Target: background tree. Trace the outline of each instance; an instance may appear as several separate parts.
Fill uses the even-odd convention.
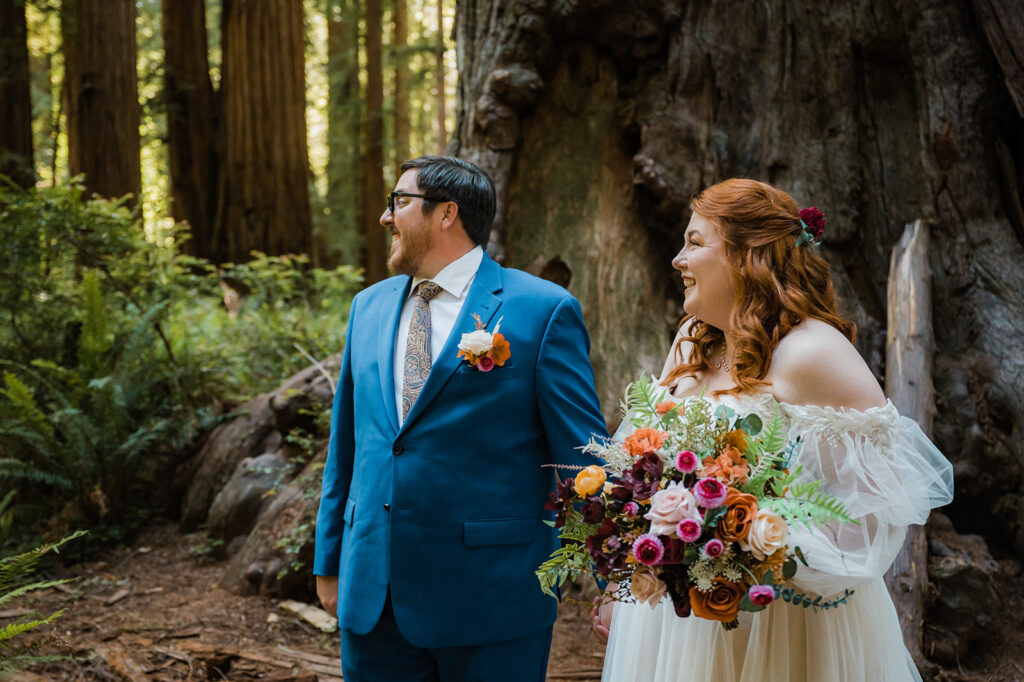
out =
[[[175,221],[188,221],[192,237],[184,246],[192,255],[211,256],[215,253],[214,224],[216,215],[218,166],[217,105],[210,76],[207,42],[205,0],[163,0],[162,5],[162,24],[165,61],[164,88],[167,122],[167,143],[172,196],[172,214]]]
[[[223,56],[221,94],[223,103],[222,136],[224,147],[222,187],[218,202],[214,255],[218,261],[247,260],[252,249],[272,254],[310,252],[312,225],[308,191],[309,173],[306,142],[302,0],[223,0],[222,41]]]
[[[115,198],[131,192],[137,203],[141,193],[140,147],[139,135],[140,109],[137,84],[136,62],[135,3],[131,0],[66,0],[61,7],[61,23],[65,64],[65,92],[68,141],[68,167],[72,175],[85,174],[85,186],[89,192]]]
[[[23,187],[30,187],[35,181],[31,126],[32,114],[25,6],[25,0],[0,0],[0,173],[8,176],[16,183]]]
[[[381,0],[366,0],[364,16],[365,24],[366,74],[365,107],[365,140],[363,177],[364,265],[366,285],[370,285],[385,278],[387,274],[385,255],[386,235],[378,220],[384,205],[385,188],[383,174],[384,165],[383,120],[382,11]]]
[[[410,157],[410,111],[408,51],[408,9],[406,0],[393,0],[393,13],[394,37],[392,47],[392,55],[394,67],[394,141],[395,177],[398,178],[400,165]]]
[[[736,175],[763,179],[789,190],[800,204],[821,206],[830,218],[824,249],[846,309],[859,326],[858,346],[878,376],[884,376],[885,296],[889,254],[906,224],[920,218],[931,225],[935,339],[936,443],[955,462],[958,492],[948,511],[960,532],[978,532],[1003,551],[1024,555],[1024,443],[1019,436],[1024,423],[1024,301],[1024,220],[1020,202],[1024,147],[1022,46],[1020,13],[1009,3],[988,0],[947,2],[858,0],[841,8],[797,0],[773,0],[765,4],[628,2],[624,3],[503,3],[492,0],[460,1],[455,32],[461,53],[458,125],[450,150],[485,167],[497,180],[501,215],[491,248],[509,263],[566,284],[580,298],[594,343],[593,358],[606,415],[612,418],[621,387],[640,371],[658,371],[681,311],[680,282],[668,263],[682,241],[690,196],[713,183]]]

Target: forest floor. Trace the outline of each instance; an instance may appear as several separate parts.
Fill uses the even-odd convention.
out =
[[[52,588],[22,599],[20,603],[7,603],[2,618],[25,608],[48,614],[65,607],[67,611],[50,626],[43,626],[34,636],[44,652],[71,655],[75,659],[39,666],[14,678],[23,682],[154,680],[273,680],[279,682],[336,682],[340,677],[338,633],[326,634],[284,609],[277,600],[231,594],[218,586],[225,564],[200,561],[202,539],[181,534],[174,524],[148,529],[133,546],[72,567],[69,574],[82,577],[61,589]],[[939,682],[1024,682],[1024,585],[1010,585],[1003,613],[993,617],[993,641],[974,658],[962,662],[962,670],[940,670],[929,679]],[[548,668],[548,680],[599,680],[604,647],[590,631],[588,608],[569,602],[561,603]]]

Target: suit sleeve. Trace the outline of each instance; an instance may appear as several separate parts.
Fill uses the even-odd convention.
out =
[[[338,575],[344,521],[343,516],[351,479],[355,446],[354,437],[353,389],[351,362],[351,332],[356,316],[356,299],[353,299],[346,336],[341,368],[333,402],[328,449],[323,472],[320,503],[316,525],[315,550],[313,575],[330,576]]]
[[[594,382],[594,372],[589,359],[590,339],[583,322],[580,305],[574,297],[566,296],[557,305],[551,315],[540,346],[536,371],[539,409],[554,463],[582,466],[599,463],[597,459],[578,450],[594,436],[607,437],[607,432]]]

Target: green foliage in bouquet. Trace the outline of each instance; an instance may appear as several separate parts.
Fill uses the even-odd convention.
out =
[[[589,570],[590,556],[585,547],[586,538],[593,533],[597,525],[584,523],[578,511],[572,509],[567,512],[568,516],[567,521],[561,533],[563,544],[535,572],[544,593],[557,599],[556,589],[561,587],[567,581]],[[544,522],[553,527],[554,523],[550,521]]]
[[[62,546],[84,535],[86,531],[77,531],[56,542],[46,544],[21,554],[0,559],[0,608],[12,600],[35,591],[70,582],[70,580],[31,580],[40,559],[49,552],[59,553]],[[31,630],[50,623],[61,616],[66,610],[62,609],[45,617],[21,619],[0,629],[0,676],[5,676],[34,664],[57,660],[62,657],[36,655],[32,646],[21,646],[12,640]]]

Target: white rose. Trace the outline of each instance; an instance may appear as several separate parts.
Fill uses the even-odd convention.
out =
[[[668,586],[661,580],[647,567],[641,566],[636,569],[631,576],[630,593],[638,603],[646,603],[653,609],[666,593]]]
[[[751,526],[748,536],[745,541],[740,542],[742,549],[752,552],[758,559],[762,561],[786,544],[788,537],[788,527],[786,521],[779,515],[769,510],[760,510]]]
[[[643,517],[651,521],[651,533],[658,535],[674,535],[679,522],[685,518],[690,518],[702,523],[702,518],[700,514],[696,500],[690,491],[680,482],[673,482],[655,493],[651,498],[651,510]]]
[[[458,349],[462,350],[478,356],[486,353],[492,349],[493,343],[493,337],[491,333],[484,330],[475,330],[475,331],[463,334]]]

